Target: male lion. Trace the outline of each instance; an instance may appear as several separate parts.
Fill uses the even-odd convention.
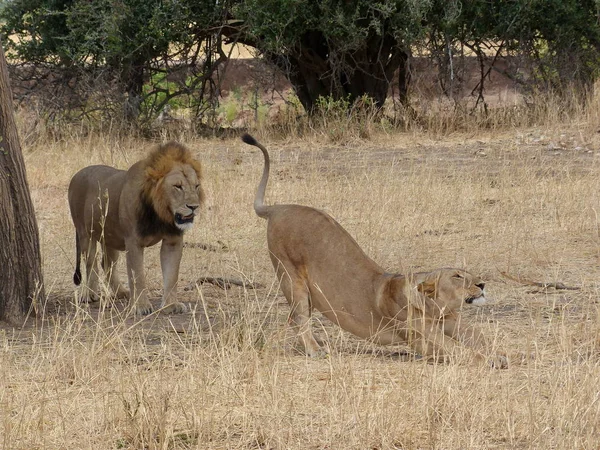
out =
[[[101,244],[103,255],[102,263],[108,284],[115,295],[120,296],[126,295],[114,268],[119,256],[119,251],[126,251],[127,270],[130,290],[130,305],[139,316],[149,314],[154,310],[147,296],[143,261],[144,249],[162,241],[160,256],[164,287],[161,309],[168,313],[186,312],[185,304],[176,301],[176,286],[182,254],[183,232],[191,228],[204,196],[201,186],[201,165],[183,145],[173,142],[158,146],[147,158],[137,162],[126,171],[103,165],[88,166],[74,175],[69,186],[68,195],[71,214],[76,230],[76,268],[73,280],[77,286],[81,283],[80,261],[82,252],[86,254],[87,285],[83,300],[98,300],[98,274],[96,254],[97,242]]]
[[[264,156],[264,169],[254,202],[254,208],[257,215],[268,220],[267,237],[270,256],[280,282],[282,290],[291,307],[290,322],[295,329],[307,355],[318,356],[325,353],[312,334],[310,320],[312,309],[316,308],[334,323],[357,336],[382,345],[406,342],[416,351],[431,360],[446,360],[460,343],[476,349],[475,358],[482,361],[487,360],[478,350],[483,350],[486,345],[483,334],[475,328],[461,324],[459,311],[463,304],[482,304],[486,302],[483,280],[463,270],[447,268],[405,276],[386,272],[367,256],[346,230],[325,212],[306,206],[285,204],[268,206],[264,202],[270,167],[270,161],[267,149],[246,133],[241,139],[246,143],[260,148]],[[501,356],[490,361],[496,368],[505,365],[506,359]]]

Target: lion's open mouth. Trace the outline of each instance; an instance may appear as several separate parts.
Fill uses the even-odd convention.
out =
[[[175,220],[176,224],[185,224],[192,223],[194,219],[194,215],[193,213],[186,216],[184,216],[180,213],[176,213],[175,216]]]

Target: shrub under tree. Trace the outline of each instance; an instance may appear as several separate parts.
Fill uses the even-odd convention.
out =
[[[429,2],[398,1],[376,2],[365,0],[352,1],[330,0],[321,1],[311,0],[290,1],[268,0],[251,0],[237,3],[233,9],[233,15],[242,22],[226,31],[231,37],[258,49],[265,58],[279,68],[288,77],[301,103],[309,113],[314,109],[319,97],[330,97],[334,100],[346,100],[352,102],[365,95],[373,99],[377,106],[382,106],[387,98],[389,87],[397,70],[402,67],[402,76],[408,76],[406,69],[412,43],[422,36],[422,23],[429,8]]]
[[[500,58],[511,61],[504,73],[520,84],[525,92],[548,90],[560,93],[589,91],[598,75],[600,48],[598,0],[476,0],[468,2],[457,0],[400,0],[381,2],[362,0],[212,0],[165,2],[158,0],[11,0],[0,11],[1,34],[14,37],[9,43],[9,56],[20,68],[15,72],[26,92],[38,81],[56,86],[45,97],[53,111],[79,111],[98,116],[98,111],[107,111],[112,119],[118,114],[130,120],[147,121],[159,113],[166,104],[182,97],[200,121],[204,111],[214,105],[218,97],[217,74],[228,59],[221,45],[223,37],[255,47],[266,61],[280,69],[289,80],[306,111],[313,112],[321,97],[351,102],[366,95],[379,107],[386,101],[393,78],[397,76],[400,100],[408,104],[411,52],[416,48],[431,57],[431,69],[438,72],[443,94],[453,97],[463,82],[460,67],[465,58],[476,57],[480,66],[480,80],[473,92],[478,104],[484,104],[485,83]]]

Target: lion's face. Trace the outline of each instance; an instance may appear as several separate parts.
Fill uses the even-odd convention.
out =
[[[423,274],[416,274],[417,287],[418,291],[425,295],[433,301],[441,311],[452,311],[458,309],[465,304],[481,305],[487,302],[484,290],[485,284],[480,278],[465,271],[460,269],[440,269],[435,271]]]
[[[165,176],[162,182],[165,194],[168,198],[169,209],[172,214],[172,219],[177,227],[184,231],[191,228],[201,202],[201,196],[200,181],[195,170],[190,165],[182,164],[178,164]]]
[[[185,231],[191,228],[199,208],[203,201],[203,192],[201,186],[201,163],[192,158],[190,152],[184,147],[176,143],[167,143],[148,157],[143,188],[143,196],[148,199],[157,215],[164,223],[174,225],[177,229]]]

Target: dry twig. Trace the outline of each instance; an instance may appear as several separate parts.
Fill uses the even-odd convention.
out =
[[[207,244],[203,243],[189,242],[184,242],[184,247],[191,248],[197,248],[208,251],[215,252],[221,251],[225,251],[229,250],[228,246],[224,243],[220,241],[216,241],[218,245]]]
[[[197,280],[197,284],[203,284],[207,283],[212,284],[222,289],[229,289],[232,285],[241,286],[250,289],[256,289],[264,286],[259,283],[254,283],[246,281],[219,277],[202,277]]]
[[[580,290],[580,287],[571,286],[567,286],[561,282],[537,282],[529,280],[524,279],[519,277],[515,277],[505,272],[500,271],[501,275],[508,279],[514,281],[523,285],[540,287],[545,289],[552,288],[559,290]]]

